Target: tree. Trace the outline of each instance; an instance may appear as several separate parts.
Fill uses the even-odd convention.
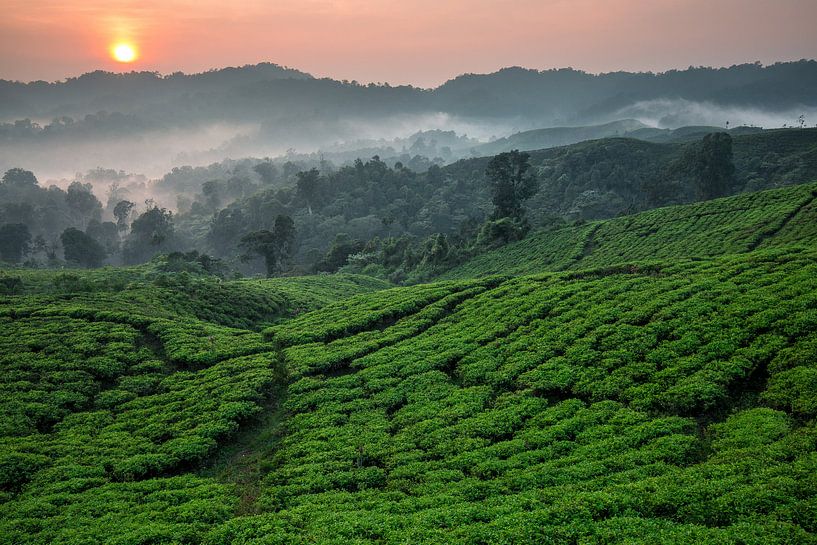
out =
[[[538,186],[536,179],[528,174],[529,166],[529,154],[515,150],[497,155],[491,160],[486,169],[486,175],[488,176],[494,209],[491,219],[497,219],[505,217],[520,219],[525,214],[521,204],[536,193]]]
[[[211,180],[203,183],[201,188],[202,194],[205,199],[205,204],[209,212],[215,212],[219,208],[221,201],[221,188],[220,183],[216,180]]]
[[[120,243],[119,232],[116,224],[112,222],[100,222],[94,219],[89,222],[85,232],[89,236],[102,245],[108,255],[112,255],[118,252]]]
[[[29,189],[37,187],[38,182],[33,172],[25,170],[21,168],[12,168],[5,172],[2,178],[2,185],[19,189]]]
[[[693,164],[693,171],[695,175],[695,185],[696,195],[699,200],[707,200],[727,195],[735,181],[735,167],[733,163],[732,138],[728,133],[712,133],[705,136],[699,146],[696,159]]]
[[[0,258],[6,261],[19,262],[25,255],[29,253],[32,238],[28,228],[25,224],[19,223],[13,223],[0,226]]]
[[[132,223],[130,233],[123,249],[123,257],[126,263],[133,264],[147,261],[162,250],[170,249],[174,240],[174,228],[171,212],[163,208],[151,206]]]
[[[241,207],[228,207],[216,213],[211,222],[209,231],[206,239],[217,255],[225,256],[234,251],[236,244],[239,240],[242,233],[246,233],[250,227],[250,223]]]
[[[296,194],[297,198],[306,203],[309,215],[312,215],[312,206],[316,204],[320,190],[320,172],[315,168],[310,169],[312,170],[297,173]]]
[[[364,247],[363,242],[350,238],[348,234],[344,233],[338,233],[329,249],[321,260],[314,266],[317,271],[335,272],[346,264],[350,255],[358,253],[362,251]]]
[[[117,226],[119,231],[125,231],[129,228],[128,220],[135,203],[125,200],[121,200],[114,206],[113,214],[117,221]]]
[[[95,240],[87,234],[75,228],[67,228],[60,237],[63,248],[66,261],[75,262],[83,266],[91,268],[99,267],[107,254],[104,248]]]
[[[76,212],[80,218],[84,220],[97,219],[101,218],[102,206],[99,200],[93,195],[91,184],[85,184],[75,181],[70,184],[66,193],[66,201],[70,209]]]
[[[241,258],[246,262],[256,254],[265,260],[266,271],[268,278],[282,272],[285,263],[293,253],[296,233],[293,220],[288,216],[278,215],[272,231],[262,230],[249,233],[241,238],[240,247],[245,251]]]
[[[278,170],[275,165],[268,161],[265,161],[254,166],[253,169],[260,178],[263,184],[268,185],[272,184],[278,176]]]

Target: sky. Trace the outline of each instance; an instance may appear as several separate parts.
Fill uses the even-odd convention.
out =
[[[431,87],[463,73],[486,73],[509,65],[543,69],[569,66],[591,72],[627,71],[660,71],[691,66],[726,66],[746,62],[764,62],[817,58],[817,0],[242,0],[0,0],[0,79],[54,81],[98,69],[117,71],[199,72],[218,67],[270,62],[297,68],[319,77]],[[111,45],[123,42],[131,44],[139,51],[136,62],[120,64],[110,57]]]

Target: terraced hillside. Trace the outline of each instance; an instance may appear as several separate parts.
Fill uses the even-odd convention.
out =
[[[703,258],[729,254],[748,252],[754,249],[792,244],[817,245],[817,183],[746,194],[687,205],[655,209],[639,214],[534,233],[521,241],[481,255],[442,275],[444,279],[468,278],[494,274],[530,274],[553,270],[581,269],[637,260]]]
[[[22,287],[0,300],[3,434],[0,444],[0,543],[390,544],[699,543],[817,543],[817,228],[812,220],[815,186],[811,185],[656,211],[559,231],[536,248],[529,239],[455,274],[481,276],[392,289],[358,276],[227,282],[172,276],[118,286],[105,274],[53,284],[42,273],[20,274]]]
[[[363,277],[320,277],[253,282],[221,282],[197,277],[169,286],[164,276],[147,283],[141,269],[66,275],[54,272],[18,271],[3,276],[3,285],[21,293],[0,299],[0,543],[158,542],[184,541],[232,513],[233,495],[229,486],[188,473],[247,421],[276,405],[284,382],[282,360],[261,334],[248,328],[308,310],[344,296],[386,286]],[[132,280],[126,287],[120,284],[123,277]]]
[[[357,297],[265,331],[266,336],[280,346],[290,374],[281,443],[268,460],[252,515],[233,520],[210,536],[210,543],[583,543],[636,542],[677,543],[807,543],[817,529],[811,514],[817,492],[817,433],[814,427],[814,351],[817,339],[817,254],[814,250],[775,250],[693,263],[617,267],[422,287],[422,305],[406,300],[404,289]]]

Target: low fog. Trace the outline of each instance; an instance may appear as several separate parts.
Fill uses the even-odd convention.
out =
[[[160,130],[121,130],[113,134],[97,134],[92,131],[79,134],[41,134],[29,138],[7,139],[0,148],[0,172],[18,166],[34,171],[43,183],[65,187],[74,179],[92,184],[98,197],[105,202],[110,184],[130,185],[131,199],[137,202],[151,198],[174,210],[177,204],[172,196],[151,194],[150,183],[179,166],[205,166],[225,160],[251,157],[281,159],[323,158],[337,165],[349,163],[358,157],[420,155],[441,165],[480,154],[479,145],[526,130],[545,128],[519,118],[478,119],[461,117],[442,112],[406,114],[375,120],[356,118],[287,126],[270,123],[214,123]],[[766,111],[756,108],[724,107],[712,103],[675,99],[661,99],[633,103],[608,115],[589,119],[582,126],[625,119],[636,119],[648,127],[670,129],[691,126],[731,127],[746,126],[773,128],[797,125],[802,114],[806,124],[817,119],[817,109],[804,107],[780,111]],[[132,173],[142,179],[141,189],[117,179],[96,179],[105,171]],[[96,178],[85,179],[89,171],[96,171]]]
[[[16,166],[35,172],[42,184],[63,185],[87,178],[103,203],[111,183],[131,186],[130,191],[175,209],[177,195],[152,194],[153,183],[178,166],[194,167],[250,157],[313,162],[326,161],[338,166],[377,155],[389,163],[420,157],[411,168],[421,169],[487,153],[485,144],[521,132],[560,126],[559,144],[610,136],[610,127],[596,129],[591,126],[623,120],[621,128],[639,121],[647,127],[673,129],[691,125],[718,128],[745,126],[773,128],[817,123],[817,64],[811,60],[765,66],[756,63],[721,69],[695,68],[658,74],[615,73],[594,75],[570,69],[538,71],[511,67],[492,74],[459,76],[434,89],[370,84],[314,78],[306,73],[269,64],[223,69],[195,75],[142,73],[116,74],[97,72],[55,83],[0,82],[0,172]],[[507,145],[548,147],[548,140],[520,137],[497,142],[497,146]],[[95,179],[104,171],[130,173],[141,182]],[[627,136],[627,128],[611,135]],[[644,131],[632,135],[649,139]]]
[[[802,115],[805,126],[817,126],[817,107],[805,105],[776,110],[737,106],[725,106],[710,102],[700,102],[681,99],[657,99],[646,101],[640,101],[615,111],[607,119],[611,121],[626,118],[636,119],[649,126],[660,128],[671,129],[687,126],[706,126],[725,127],[728,121],[729,127],[748,126],[769,129],[800,126]]]

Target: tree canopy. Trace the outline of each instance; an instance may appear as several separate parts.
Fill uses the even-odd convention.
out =
[[[496,219],[507,217],[521,219],[524,214],[523,202],[535,194],[538,187],[537,180],[528,173],[530,166],[528,153],[513,150],[509,152],[500,153],[491,160],[486,168],[494,210],[491,218]]]

